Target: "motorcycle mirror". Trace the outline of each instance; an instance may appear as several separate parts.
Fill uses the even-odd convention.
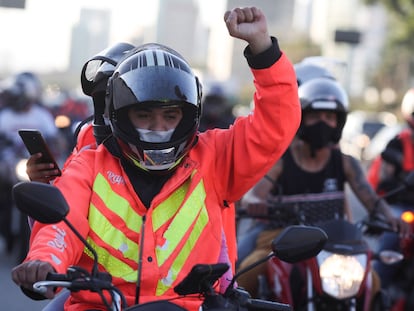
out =
[[[382,263],[389,265],[391,265],[399,262],[403,260],[404,258],[403,254],[400,253],[392,250],[382,250],[378,255]]]
[[[38,182],[21,182],[13,186],[12,192],[17,208],[22,212],[28,215],[37,221],[48,224],[57,223],[65,218],[69,211],[69,207],[65,199],[59,189],[49,184]]]
[[[92,254],[93,258],[92,276],[96,276],[98,272],[98,256],[95,250],[76,229],[66,218],[69,211],[69,206],[60,190],[57,188],[49,184],[34,181],[32,182],[21,182],[13,186],[12,192],[17,208],[37,221],[46,224],[51,224],[63,221],[73,232]]]
[[[272,242],[272,250],[276,257],[283,261],[290,263],[294,263],[316,256],[321,251],[328,239],[327,234],[321,229],[317,227],[309,226],[292,225],[285,228]]]

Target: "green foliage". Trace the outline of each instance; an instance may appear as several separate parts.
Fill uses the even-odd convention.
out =
[[[377,86],[378,88],[391,87],[397,91],[397,94],[402,94],[411,86],[414,64],[413,58],[414,42],[414,0],[364,0],[366,4],[381,4],[388,10],[388,30],[386,43],[382,55],[382,64],[371,73],[372,84]]]
[[[365,3],[370,4],[376,4],[380,3],[383,4],[390,14],[390,36],[391,42],[395,45],[401,45],[406,47],[410,49],[414,49],[414,1],[412,0],[365,0]]]

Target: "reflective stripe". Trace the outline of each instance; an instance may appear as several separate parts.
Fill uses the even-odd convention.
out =
[[[154,228],[154,232],[161,226],[160,219],[165,223],[176,213],[176,215],[163,235],[165,241],[163,245],[157,245],[156,252],[158,262],[160,266],[164,263],[167,258],[173,253],[179,243],[184,237],[198,216],[201,210],[204,206],[205,195],[206,196],[203,183],[201,181],[193,191],[186,201],[178,211],[178,209],[182,201],[179,202],[168,199],[164,202],[169,202],[170,205],[160,205],[154,210],[153,217],[153,222],[158,224]],[[184,189],[177,189],[178,195],[171,195],[172,199],[179,197],[183,190],[187,189],[189,185],[183,184]],[[167,220],[163,215],[168,213],[170,217]],[[171,210],[175,213],[167,212]]]
[[[137,243],[126,236],[124,232],[115,227],[109,219],[92,202],[90,205],[88,218],[91,230],[107,245],[121,252],[124,257],[136,262],[138,259],[139,247]],[[127,200],[113,191],[109,183],[102,174],[98,174],[95,180],[93,188],[96,195],[105,203],[107,208],[122,219],[129,230],[138,233],[142,224],[142,218],[132,208]],[[88,239],[97,251],[100,264],[110,273],[115,277],[119,277],[129,282],[137,281],[137,272],[128,265],[114,256],[106,249],[97,245],[89,236]]]
[[[120,230],[114,227],[108,219],[103,215],[100,212],[95,206],[91,204],[89,210],[89,216],[88,216],[91,229],[99,236],[101,240],[102,240],[107,244],[123,253],[124,257],[128,258],[137,262],[139,249],[138,244],[131,240],[126,237],[124,233]]]
[[[152,218],[153,226],[154,231],[156,231],[165,223],[172,218],[179,208],[183,201],[186,194],[187,194],[189,185],[191,180],[189,180],[186,182],[172,194],[163,202],[157,206],[154,210]]]
[[[156,296],[160,296],[164,294],[171,286],[176,279],[178,274],[181,270],[185,262],[189,255],[193,250],[194,246],[201,234],[201,233],[208,222],[208,215],[207,211],[205,207],[203,207],[195,225],[194,228],[178,256],[177,256],[170,269],[167,277],[158,281],[156,292]]]
[[[110,254],[107,250],[99,246],[89,237],[86,239],[95,250],[98,256],[100,264],[105,267],[105,270],[110,273],[114,277],[120,278],[128,282],[132,283],[137,281],[137,270],[132,269],[131,267]],[[93,257],[89,250],[85,247],[84,251],[87,255],[93,259]]]
[[[157,286],[156,295],[161,295],[170,288],[179,273],[206,225],[209,219],[207,210],[204,203],[206,195],[202,180],[195,188],[181,208],[180,208],[165,232],[163,236],[165,240],[164,245],[158,245],[156,250],[157,261],[160,267],[177,249],[178,244],[183,240],[186,234],[191,231],[183,247],[177,255],[170,269],[167,277],[159,281]],[[157,215],[153,215],[153,219],[157,219],[157,228],[161,227],[160,218],[165,222],[169,220],[162,216],[164,210],[169,210],[172,206],[176,206],[173,210],[177,211],[180,202],[169,201],[171,205],[166,208],[165,207],[157,211]],[[180,193],[178,193],[176,198],[180,198]],[[187,189],[187,184],[182,186]],[[185,190],[181,188],[176,191]],[[172,212],[169,217],[173,217]]]
[[[139,234],[140,227],[141,229],[142,220],[141,216],[136,213],[130,205],[128,201],[124,198],[113,191],[108,181],[99,173],[96,178],[94,183],[93,190],[101,199],[106,205],[106,207],[123,219],[127,224],[129,229]]]

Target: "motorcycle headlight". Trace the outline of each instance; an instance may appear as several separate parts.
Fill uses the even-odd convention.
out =
[[[363,280],[365,271],[367,264],[367,254],[345,255],[337,254],[322,250],[317,257],[322,288],[324,292],[338,299],[343,299],[351,297],[357,294]]]

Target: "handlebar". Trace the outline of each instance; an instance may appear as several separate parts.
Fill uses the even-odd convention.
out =
[[[33,290],[37,293],[44,295],[46,292],[48,287],[57,287],[66,288],[72,291],[89,290],[96,292],[98,290],[109,290],[123,298],[122,294],[109,282],[106,280],[101,280],[98,278],[83,278],[76,280],[72,280],[73,276],[67,274],[49,273],[47,276],[47,280],[43,281],[39,281],[33,284]],[[249,310],[262,310],[285,311],[291,311],[293,310],[290,305],[277,302],[273,302],[259,299],[252,299],[248,298],[242,304]],[[126,306],[125,302],[124,306]]]
[[[33,284],[33,289],[35,292],[43,295],[46,294],[48,286],[49,287],[55,287],[70,288],[72,284],[72,282],[66,281],[39,281]]]
[[[118,307],[114,310],[119,310],[120,306],[126,307],[127,306],[125,298],[118,288],[115,287],[112,283],[112,279],[111,275],[105,272],[99,272],[94,275],[92,275],[82,268],[73,266],[69,267],[66,274],[52,273],[48,273],[45,281],[39,281],[33,284],[33,292],[44,295],[49,287],[57,287],[66,288],[74,292],[82,290],[87,290],[98,293],[103,297],[105,306],[109,306],[109,304],[101,293],[106,290],[110,292],[113,299]]]
[[[69,267],[66,274],[52,273],[48,273],[45,281],[36,282],[34,285],[36,285],[39,287],[45,286],[49,287],[52,286],[61,286],[75,291],[78,290],[91,290],[95,289],[100,290],[110,290],[114,288],[111,275],[105,272],[99,272],[93,275],[83,269],[83,268],[71,266],[73,267]],[[58,283],[64,285],[53,285]]]
[[[72,283],[74,280],[73,275],[69,275],[71,274],[69,268],[68,270],[68,274],[50,273],[47,274],[46,279],[45,281],[39,281],[33,284],[33,289],[36,293],[44,295],[46,292],[48,287],[58,287],[71,288]]]

